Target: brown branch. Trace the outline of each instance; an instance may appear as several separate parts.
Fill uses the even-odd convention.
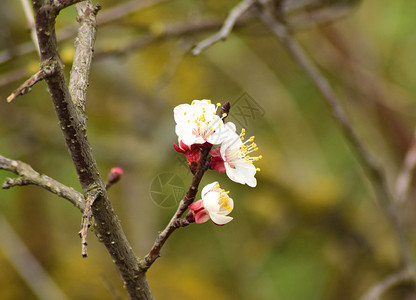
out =
[[[77,14],[80,25],[75,43],[75,54],[70,79],[69,90],[72,100],[72,101],[79,111],[79,116],[85,116],[85,106],[87,94],[88,82],[93,53],[94,45],[96,37],[96,15],[101,6],[98,5],[94,7],[91,0],[89,0],[76,4]],[[91,213],[91,209],[94,202],[99,196],[100,192],[97,190],[91,190],[91,192],[86,199],[86,207],[82,219],[81,230],[80,232],[82,248],[81,253],[83,257],[87,257],[87,233],[90,225]],[[81,123],[86,123],[85,118]]]
[[[189,222],[180,218],[194,200],[197,193],[199,184],[205,172],[209,167],[209,161],[208,156],[210,149],[208,148],[203,148],[201,151],[201,155],[199,163],[195,173],[190,187],[187,192],[185,196],[181,201],[176,212],[168,224],[162,232],[160,232],[153,246],[147,255],[140,261],[140,265],[141,269],[146,270],[150,268],[150,267],[160,255],[161,250],[166,241],[169,237],[176,229],[189,225]]]
[[[195,48],[192,50],[192,54],[198,55],[206,48],[221,40],[225,40],[228,36],[239,18],[257,1],[255,0],[243,0],[236,6],[232,9],[224,22],[223,26],[221,28],[217,33],[210,37],[204,40],[197,44]]]
[[[20,161],[11,160],[0,155],[0,169],[8,170],[20,176],[16,178],[7,178],[2,187],[4,190],[15,186],[36,185],[41,187],[67,200],[82,212],[85,208],[85,204],[83,195],[72,188],[68,187],[57,181],[43,174],[37,172],[29,165]]]
[[[131,299],[153,299],[144,272],[139,269],[137,258],[123,231],[120,223],[112,207],[102,180],[87,137],[85,119],[73,102],[64,75],[64,68],[58,52],[58,48],[54,24],[58,12],[50,0],[32,0],[35,13],[36,28],[41,52],[41,65],[52,62],[56,64],[56,72],[51,76],[45,79],[49,89],[65,140],[78,175],[83,192],[86,198],[96,192],[98,196],[92,206],[92,214],[94,218],[94,230],[97,236],[107,249],[118,269],[124,281],[126,289]]]
[[[413,261],[408,243],[406,239],[393,197],[390,190],[384,173],[382,169],[376,161],[374,157],[365,146],[349,121],[340,103],[341,102],[333,91],[331,87],[326,79],[310,59],[302,48],[290,34],[284,25],[278,21],[265,5],[262,10],[258,12],[260,18],[282,42],[286,47],[295,60],[311,79],[323,95],[326,102],[335,120],[343,131],[344,135],[349,139],[350,143],[354,148],[377,194],[377,199],[384,210],[391,223],[399,242],[400,250],[402,255],[403,263],[409,268],[413,268]]]
[[[53,63],[46,65],[44,65],[38,72],[33,75],[26,81],[7,98],[7,102],[11,102],[20,96],[26,94],[31,91],[31,89],[36,83],[41,81],[47,77],[52,75],[55,71],[55,66]]]
[[[378,283],[374,286],[364,295],[359,300],[378,300],[386,292],[391,288],[401,283],[414,281],[415,275],[415,270],[406,268],[394,274],[390,275],[383,280]]]

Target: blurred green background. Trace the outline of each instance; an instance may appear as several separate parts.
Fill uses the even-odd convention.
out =
[[[136,254],[143,257],[151,247],[158,232],[166,225],[176,208],[158,202],[151,194],[153,181],[163,174],[176,175],[187,188],[193,177],[183,164],[183,159],[171,146],[177,139],[174,130],[173,107],[197,99],[212,99],[213,103],[230,101],[232,105],[230,118],[237,123],[238,131],[244,126],[249,135],[255,135],[263,158],[257,165],[260,169],[257,188],[240,185],[213,171],[207,172],[200,187],[217,180],[235,201],[234,220],[225,226],[216,226],[210,222],[177,230],[169,239],[162,251],[162,255],[148,272],[149,284],[157,299],[357,299],[373,285],[399,268],[401,260],[396,237],[377,202],[357,158],[331,116],[319,91],[265,26],[257,20],[249,20],[232,32],[227,40],[214,45],[197,57],[190,55],[189,48],[216,31],[212,30],[163,39],[163,32],[180,24],[195,24],[209,20],[221,22],[237,1],[202,1],[177,0],[161,3],[125,16],[98,28],[95,59],[91,71],[87,106],[89,138],[103,178],[114,165],[124,168],[124,177],[108,193]],[[365,0],[357,5],[356,1],[325,1],[317,8],[304,8],[287,14],[296,29],[296,36],[332,84],[359,135],[383,166],[393,187],[413,134],[416,117],[416,72],[415,68],[416,38],[416,1]],[[29,249],[67,299],[116,299],[127,296],[117,271],[105,249],[93,234],[89,234],[89,258],[82,259],[79,232],[82,215],[70,203],[38,187],[29,186],[0,191],[0,218],[4,218]],[[35,85],[32,92],[7,105],[5,98],[38,69],[37,53],[19,54],[19,45],[32,42],[20,1],[0,2],[0,155],[26,162],[36,170],[80,191],[76,173],[66,147],[44,82]],[[0,299],[33,299],[37,297],[4,250],[12,241],[2,235],[0,242]],[[399,209],[412,249],[415,255],[415,189],[411,186],[408,199]],[[162,37],[139,49],[120,55],[101,55],[107,51],[118,49],[149,36],[149,32]],[[402,284],[388,292],[383,299],[415,299],[416,291],[410,284]],[[56,26],[60,30],[76,25],[76,10],[71,7],[59,13]],[[348,12],[345,17],[317,26],[308,18],[316,9],[335,17],[340,12]],[[69,74],[73,52],[74,35],[60,43],[60,50]],[[122,2],[102,0],[102,14]],[[13,174],[0,170],[0,183]],[[246,105],[255,109],[252,115]]]

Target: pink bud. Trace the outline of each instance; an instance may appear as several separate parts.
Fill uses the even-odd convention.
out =
[[[111,169],[108,175],[108,178],[106,184],[105,184],[107,188],[111,185],[119,181],[122,175],[123,175],[123,171],[122,169],[118,167],[115,167]]]

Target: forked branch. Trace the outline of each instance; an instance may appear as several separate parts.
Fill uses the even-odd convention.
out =
[[[243,0],[236,6],[231,10],[224,23],[220,30],[215,34],[197,44],[196,46],[192,51],[193,55],[198,55],[206,48],[221,40],[226,39],[232,30],[234,26],[237,21],[257,0]]]
[[[7,178],[2,187],[4,190],[15,186],[36,185],[41,187],[65,199],[66,199],[81,211],[84,211],[85,203],[83,195],[72,188],[65,185],[43,174],[41,174],[36,171],[29,165],[23,162],[9,159],[0,155],[0,169],[8,170],[20,176],[16,178]]]
[[[85,199],[95,193],[99,196],[93,201],[91,213],[94,218],[94,228],[96,234],[104,244],[116,265],[124,281],[126,289],[131,299],[153,299],[144,272],[139,269],[137,258],[123,231],[120,223],[109,200],[104,183],[101,177],[87,137],[86,126],[86,120],[81,110],[77,108],[73,101],[65,78],[63,64],[59,55],[55,27],[55,19],[59,10],[53,4],[51,0],[32,0],[35,14],[35,20],[41,55],[41,65],[53,61],[56,65],[55,73],[45,79],[49,89],[65,140],[78,175]],[[79,1],[58,1],[54,3],[61,8]]]

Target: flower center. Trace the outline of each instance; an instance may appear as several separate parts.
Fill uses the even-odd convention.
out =
[[[219,120],[215,121],[216,111],[212,113],[212,117],[211,119],[209,115],[207,115],[206,108],[202,107],[202,113],[198,115],[195,113],[193,114],[192,119],[196,126],[192,129],[192,134],[196,137],[201,137],[205,140],[215,133],[217,127],[221,125],[220,120],[222,120],[226,115],[221,117]],[[217,109],[222,105],[219,103],[217,103]],[[193,101],[191,105],[197,104]],[[183,114],[186,115],[186,112]]]
[[[253,162],[262,159],[262,155],[256,156],[250,156],[249,154],[258,150],[257,144],[253,142],[256,136],[252,136],[241,145],[237,148],[232,148],[226,152],[226,159],[230,166],[234,168],[237,163],[246,163],[253,164]],[[240,138],[244,142],[245,130],[243,127]],[[261,171],[258,167],[256,171]]]
[[[220,192],[220,195],[218,203],[221,207],[223,207],[229,211],[230,213],[232,210],[232,209],[229,204],[229,197],[228,195],[229,191],[225,191],[223,188]]]

